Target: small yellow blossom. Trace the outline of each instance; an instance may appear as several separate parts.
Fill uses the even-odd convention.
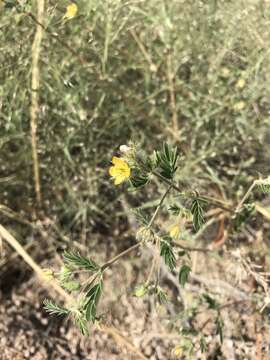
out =
[[[69,4],[66,8],[66,12],[63,17],[63,21],[65,19],[69,20],[75,17],[77,13],[78,9],[77,5],[74,3]]]
[[[239,111],[243,110],[244,109],[246,105],[244,101],[239,101],[241,102],[237,102],[234,106],[234,110],[238,112]]]
[[[172,351],[173,355],[178,356],[176,357],[181,357],[179,356],[183,355],[183,351],[182,347],[178,345],[178,346],[175,347]]]
[[[54,277],[54,272],[50,269],[43,269],[43,274],[45,279],[48,280],[48,281],[53,279]]]
[[[245,83],[246,83],[244,79],[239,79],[236,84],[236,86],[235,84],[236,88],[241,89],[243,89],[245,85]]]
[[[129,178],[131,174],[131,170],[128,164],[125,160],[122,159],[117,157],[113,157],[112,160],[113,166],[110,167],[109,171],[110,177],[111,175],[114,179],[114,184],[117,185],[121,184],[123,182]]]
[[[147,292],[147,287],[144,285],[142,285],[138,287],[135,290],[134,295],[137,297],[143,297]]]
[[[170,229],[169,234],[172,238],[178,238],[178,237],[180,233],[180,228],[178,224],[173,225]]]

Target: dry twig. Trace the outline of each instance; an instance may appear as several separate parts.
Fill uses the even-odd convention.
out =
[[[31,136],[32,155],[33,167],[33,171],[35,184],[35,188],[37,203],[40,207],[41,203],[41,195],[40,174],[38,152],[37,127],[39,107],[39,103],[38,96],[40,84],[39,57],[40,58],[41,45],[43,34],[43,28],[37,24],[34,40],[32,46],[32,64],[31,101],[30,114]],[[45,5],[45,0],[37,0],[37,19],[40,24],[43,24]]]

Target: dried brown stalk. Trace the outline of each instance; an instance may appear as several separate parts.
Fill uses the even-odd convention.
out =
[[[39,106],[39,96],[40,78],[39,61],[40,57],[41,45],[43,34],[43,29],[41,26],[37,25],[33,43],[32,46],[32,62],[31,101],[30,114],[31,136],[32,155],[33,167],[33,171],[35,186],[35,190],[37,203],[40,207],[42,198],[41,197],[40,172],[38,152],[38,143],[37,134]],[[43,23],[44,18],[45,2],[44,0],[37,0],[37,19],[39,23]]]

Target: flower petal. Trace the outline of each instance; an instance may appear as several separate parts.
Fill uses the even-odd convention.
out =
[[[116,166],[112,166],[109,168],[109,172],[110,176],[114,177],[118,175],[119,175],[119,170]]]
[[[116,177],[115,178],[114,184],[117,185],[118,185],[125,181],[126,177],[123,176],[123,175],[119,175]]]
[[[124,166],[128,164],[122,159],[114,156],[112,159],[112,163],[117,166]]]

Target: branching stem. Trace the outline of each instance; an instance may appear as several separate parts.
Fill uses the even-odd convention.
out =
[[[235,210],[236,212],[240,210],[243,205],[250,195],[253,190],[256,185],[257,187],[258,181],[259,180],[254,180],[253,182],[241,200],[237,206]]]
[[[143,240],[141,240],[141,241],[130,247],[117,255],[113,258],[102,265],[100,269],[102,273],[106,269],[111,266],[121,258],[130,252],[136,249],[142,244]],[[159,211],[161,208],[168,194],[172,187],[172,185],[170,185],[165,192],[162,197],[147,227],[149,230],[153,224]]]

